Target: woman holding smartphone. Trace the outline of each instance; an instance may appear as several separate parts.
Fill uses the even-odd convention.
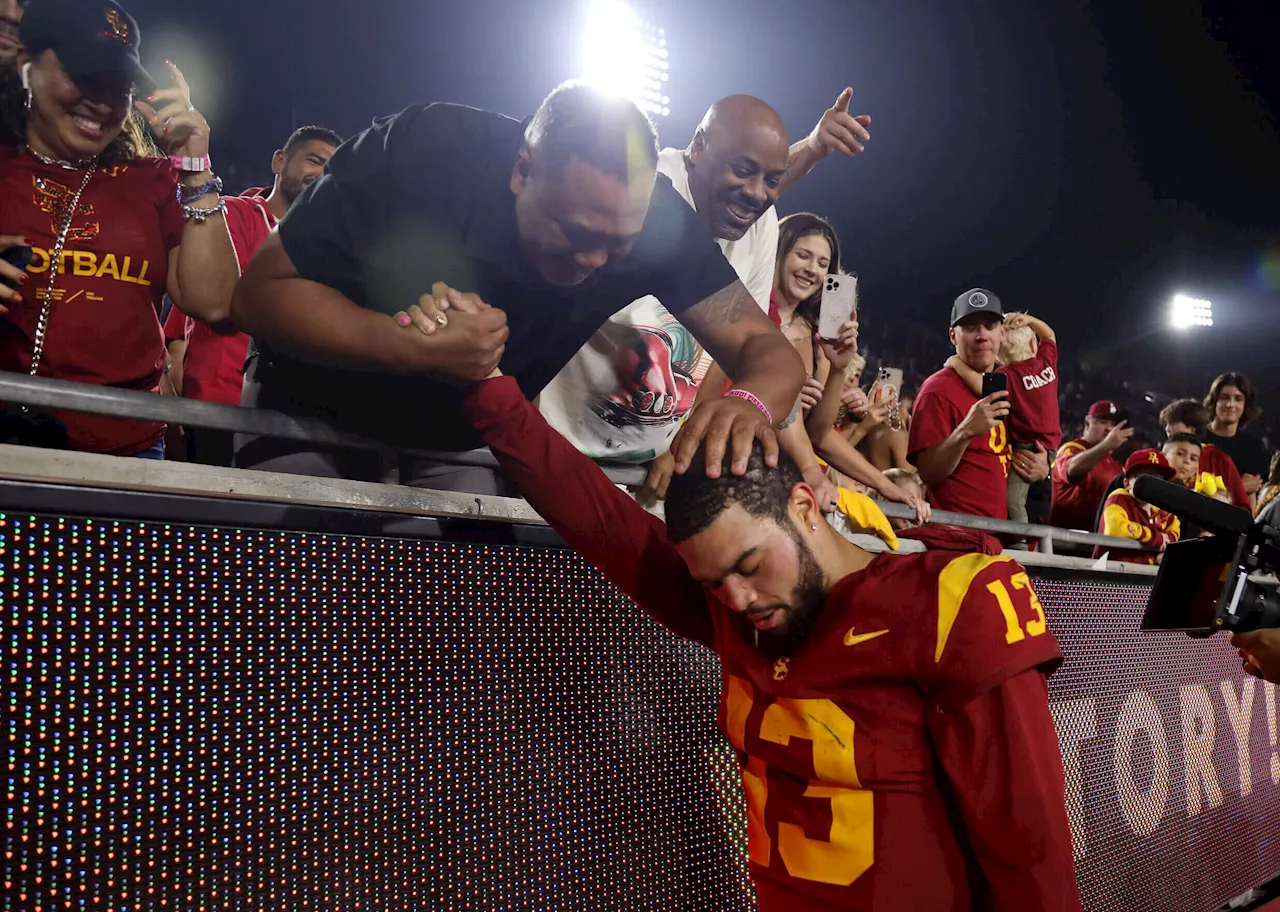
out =
[[[805,425],[818,456],[846,477],[891,501],[915,507],[919,522],[927,521],[930,509],[923,499],[898,487],[871,464],[835,427],[845,390],[846,368],[857,355],[857,317],[842,326],[838,341],[821,340],[817,332],[823,284],[828,275],[839,271],[839,241],[829,221],[811,213],[796,213],[779,222],[779,245],[769,314],[802,357],[809,377],[801,391],[801,402],[806,411]],[[854,415],[865,415],[868,407],[863,395],[853,410]]]
[[[801,393],[802,405],[806,412],[805,423],[816,446],[826,429],[835,423],[843,391],[843,372],[853,356],[857,355],[857,330],[856,313],[841,329],[840,338],[835,341],[821,340],[817,335],[823,283],[828,274],[839,274],[839,244],[833,227],[825,219],[810,213],[797,213],[780,221],[778,254],[769,314],[800,354],[809,377]]]

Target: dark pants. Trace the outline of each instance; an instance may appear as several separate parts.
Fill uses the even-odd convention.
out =
[[[1033,483],[1028,483],[1015,472],[1010,470],[1007,481],[1007,517],[1012,521],[1035,524],[1047,524],[1052,494],[1052,486],[1050,478]],[[1051,469],[1057,452],[1048,451],[1047,457]]]
[[[301,441],[236,434],[234,438],[234,465],[239,468],[299,475],[385,483],[394,483],[437,490],[501,496],[509,494],[512,488],[496,470],[482,467],[458,466],[407,455],[387,457],[378,452],[321,446]],[[262,358],[252,356],[246,370],[241,400],[242,406],[271,408],[293,414],[298,412],[293,407],[287,388],[282,394],[273,389],[270,397],[265,397],[258,373]]]
[[[1029,485],[1026,503],[1027,521],[1033,524],[1046,525],[1048,524],[1052,498],[1052,480],[1047,478]]]
[[[234,450],[234,436],[232,432],[213,429],[188,427],[185,431],[188,461],[208,466],[229,467],[233,466]]]

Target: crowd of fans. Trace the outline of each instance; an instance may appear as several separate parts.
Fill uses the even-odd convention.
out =
[[[782,443],[829,511],[852,489],[915,507],[916,522],[894,521],[904,532],[941,547],[992,550],[1019,542],[928,520],[932,509],[1117,534],[1149,546],[1116,559],[1157,561],[1164,544],[1193,532],[1132,496],[1134,478],[1153,473],[1253,511],[1274,497],[1280,482],[1252,382],[1237,372],[1222,373],[1203,398],[1173,400],[1069,367],[1050,325],[977,287],[939,305],[936,325],[861,324],[856,314],[832,340],[818,336],[823,279],[857,264],[827,219],[812,213],[777,216],[776,201],[823,158],[863,152],[871,118],[849,114],[849,90],[793,145],[777,112],[758,99],[736,95],[714,104],[685,147],[659,149],[652,125],[634,106],[572,83],[555,90],[527,124],[444,104],[408,109],[349,141],[320,126],[295,131],[272,157],[273,185],[227,194],[209,156],[209,130],[178,67],[168,64],[170,85],[157,88],[138,60],[138,24],[116,4],[37,0],[1,5],[0,73],[0,370],[319,417],[406,448],[448,451],[475,445],[461,418],[456,382],[481,379],[500,362],[558,431],[589,456],[648,465],[648,480],[636,496],[658,511],[669,479],[689,455],[669,451],[678,429],[732,400],[772,416]],[[504,484],[492,471],[352,452],[138,421],[10,406],[0,412],[0,441],[110,454],[498,493]],[[463,169],[456,186],[426,195],[416,177],[435,159]],[[796,405],[774,399],[796,355],[806,378]],[[525,301],[538,317],[499,312],[506,299]],[[611,219],[593,214],[612,192]],[[781,333],[759,329],[765,314]]]

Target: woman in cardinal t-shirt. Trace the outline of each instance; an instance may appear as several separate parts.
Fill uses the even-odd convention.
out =
[[[24,272],[0,262],[0,362],[0,370],[27,374],[36,360],[36,376],[155,393],[167,359],[158,315],[184,229],[184,210],[178,198],[179,168],[183,184],[198,187],[212,178],[207,169],[208,127],[190,104],[187,87],[176,67],[169,65],[175,86],[148,95],[154,106],[133,100],[136,86],[148,91],[152,80],[137,60],[138,28],[127,12],[109,0],[100,4],[32,4],[20,24],[24,48],[16,70],[0,70],[0,253],[30,246],[32,254]],[[163,424],[57,411],[72,450],[163,458]],[[14,442],[35,442],[24,438],[24,410],[6,408],[5,437]],[[161,156],[146,133],[144,116],[174,160]],[[45,325],[42,350],[37,354],[37,335],[43,312]]]

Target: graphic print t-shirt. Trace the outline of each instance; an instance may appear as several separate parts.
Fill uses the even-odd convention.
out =
[[[580,451],[594,457],[646,462],[665,452],[692,405],[698,387],[711,362],[692,334],[651,295],[638,299],[613,316],[542,391],[538,407],[548,422]],[[772,285],[778,235],[778,218],[771,206],[738,241],[717,240],[725,255],[762,310],[767,310]],[[682,151],[667,148],[660,153],[658,169],[692,208],[693,202]]]
[[[178,176],[167,160],[145,159],[125,165],[100,165],[83,191],[72,217],[52,294],[53,301],[38,376],[131,390],[157,392],[166,356],[159,316],[167,280],[167,253],[180,242],[184,216],[174,194]],[[33,240],[33,257],[27,269],[30,278],[22,290],[23,300],[0,319],[0,369],[26,374],[30,367],[37,323],[45,300],[52,249],[85,172],[42,163],[28,155],[14,157],[0,150],[0,207],[6,232]],[[153,445],[163,436],[163,425],[79,413],[55,412],[66,426],[72,449],[129,456]]]

